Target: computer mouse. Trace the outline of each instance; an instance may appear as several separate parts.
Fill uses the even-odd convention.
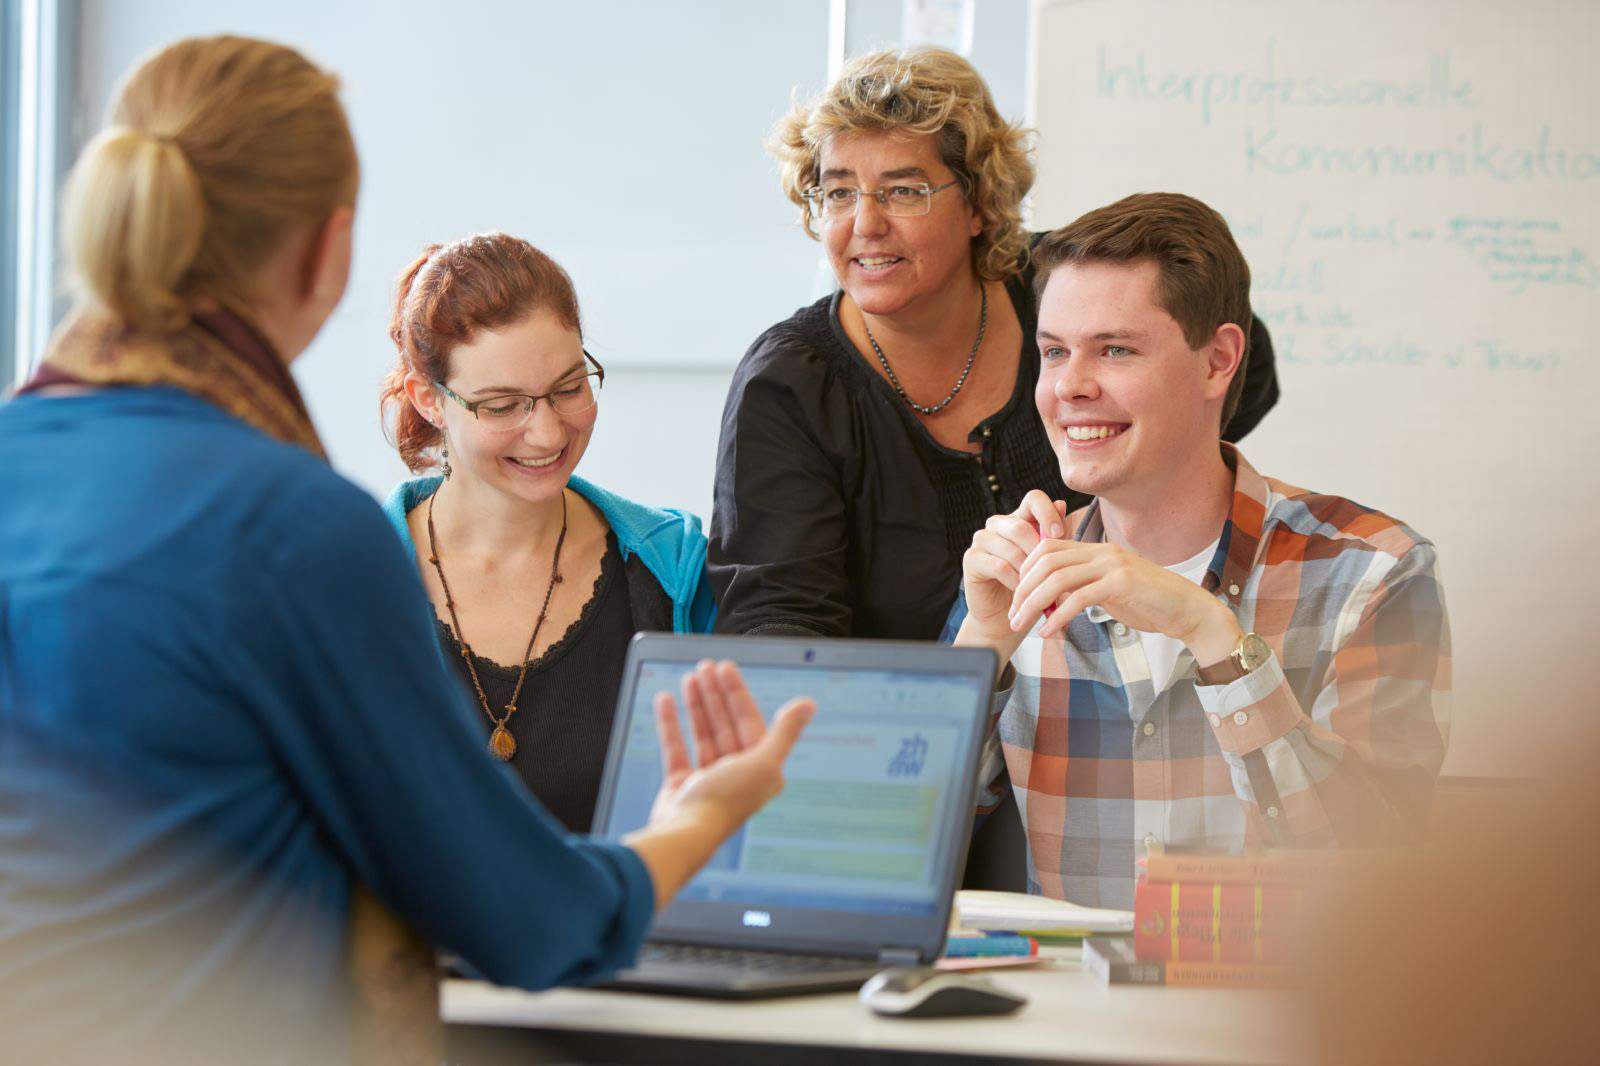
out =
[[[1006,990],[984,977],[940,971],[931,967],[906,967],[885,970],[873,976],[859,990],[859,999],[873,1012],[881,1015],[904,1017],[931,1017],[1011,1013],[1026,1004],[1027,998]]]

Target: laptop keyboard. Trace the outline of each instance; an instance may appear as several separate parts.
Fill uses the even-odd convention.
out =
[[[671,966],[676,970],[698,970],[720,974],[761,975],[787,975],[855,971],[872,966],[869,961],[857,958],[676,944],[646,944],[641,950],[638,966],[645,966],[658,963]]]

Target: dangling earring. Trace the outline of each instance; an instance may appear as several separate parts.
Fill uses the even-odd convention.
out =
[[[441,454],[442,474],[445,479],[449,479],[452,473],[452,469],[449,462],[448,451],[448,441],[443,432],[443,427],[437,423],[433,423],[435,429],[440,432],[441,440]]]

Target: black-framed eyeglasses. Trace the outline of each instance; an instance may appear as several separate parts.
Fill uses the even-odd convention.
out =
[[[541,399],[547,401],[558,416],[572,416],[584,413],[595,406],[605,375],[604,367],[584,348],[583,357],[595,368],[579,377],[565,379],[560,387],[542,395],[506,394],[469,402],[440,381],[433,383],[442,393],[457,402],[487,428],[507,431],[519,428],[529,420]]]
[[[856,215],[862,195],[875,198],[886,214],[897,216],[915,216],[930,213],[932,195],[959,184],[956,179],[941,185],[933,186],[927,183],[899,183],[883,186],[873,190],[866,190],[853,186],[814,186],[806,190],[803,194],[817,214],[827,219],[840,219]]]

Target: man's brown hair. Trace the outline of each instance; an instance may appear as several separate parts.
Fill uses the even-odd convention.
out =
[[[1245,348],[1224,401],[1220,424],[1226,426],[1237,408],[1244,385],[1252,316],[1249,299],[1250,275],[1248,266],[1221,214],[1190,196],[1171,193],[1141,193],[1094,210],[1043,237],[1033,251],[1035,293],[1041,298],[1052,271],[1065,264],[1153,260],[1160,268],[1155,299],[1179,324],[1190,347],[1197,349],[1208,342],[1222,324],[1233,323],[1244,332]]]

